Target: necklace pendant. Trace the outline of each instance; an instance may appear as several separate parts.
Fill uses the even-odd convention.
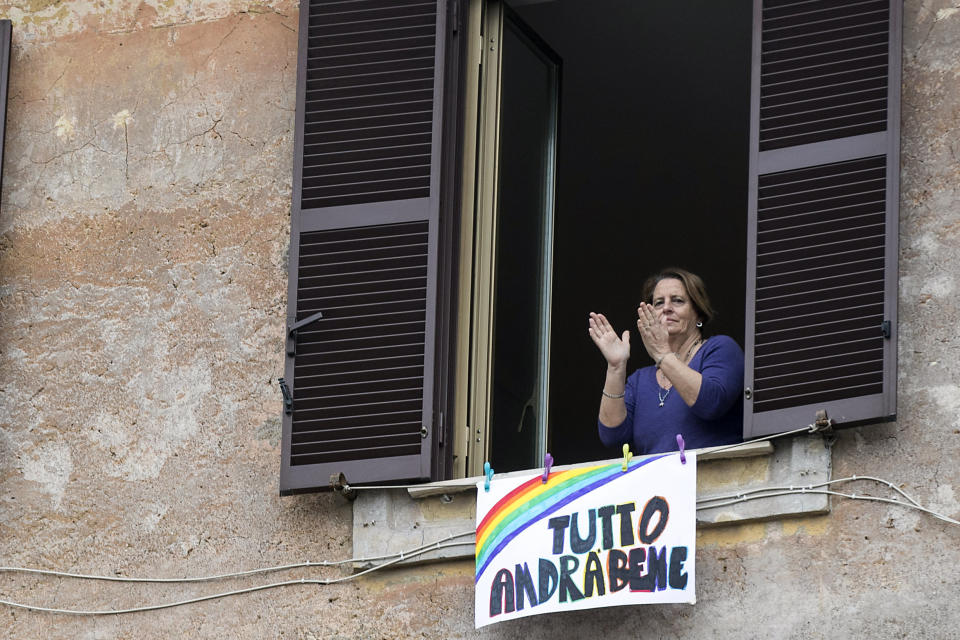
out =
[[[659,407],[663,407],[664,405],[664,400],[661,400],[659,403]]]

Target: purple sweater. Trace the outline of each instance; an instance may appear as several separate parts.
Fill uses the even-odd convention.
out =
[[[625,390],[626,418],[620,425],[610,428],[598,422],[600,439],[607,446],[620,446],[628,442],[635,455],[677,451],[676,434],[682,434],[686,448],[692,449],[733,443],[741,441],[743,408],[742,393],[744,370],[744,354],[733,339],[721,335],[708,338],[690,361],[689,366],[702,374],[702,384],[696,401],[690,408],[673,388],[665,399],[663,408],[659,406],[658,391],[662,397],[663,391],[656,379],[656,367],[650,366],[635,371],[627,380]]]

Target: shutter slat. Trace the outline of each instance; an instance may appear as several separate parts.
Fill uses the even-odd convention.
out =
[[[854,307],[861,307],[866,308],[874,304],[883,304],[883,292],[874,291],[865,293],[859,292],[855,295],[844,295],[834,298],[824,297],[817,300],[815,308],[824,313],[843,308],[847,305]],[[756,325],[766,322],[788,318],[810,312],[811,306],[805,300],[795,304],[770,305],[764,309],[756,309]]]
[[[836,358],[830,356],[817,358],[803,359],[792,359],[788,362],[780,364],[769,364],[763,367],[763,375],[769,377],[775,377],[792,373],[805,372],[809,375],[816,375],[820,372],[837,366]],[[882,358],[877,359],[877,349],[864,349],[866,350],[848,352],[844,358],[844,365],[861,364],[880,361],[882,367]]]
[[[402,380],[420,380],[418,387],[423,387],[423,373],[414,367],[388,369],[382,367],[363,372],[357,371],[349,372],[351,382],[340,383],[345,378],[340,374],[333,374],[310,376],[301,375],[299,379],[304,381],[304,386],[322,386],[332,388],[339,386],[351,386],[361,389],[366,382],[378,382],[382,380],[384,384],[400,385]]]
[[[811,268],[782,271],[775,273],[764,273],[758,272],[756,280],[758,287],[765,287],[775,284],[786,284],[825,279],[823,278],[851,273],[865,272],[870,269],[882,270],[884,265],[881,256],[877,258],[870,258],[862,260],[850,260],[840,264],[821,265]]]
[[[303,346],[303,354],[309,354],[313,348],[323,348],[330,353],[334,353],[359,349],[388,348],[396,346],[406,346],[419,343],[423,338],[423,332],[412,332],[412,333],[361,338],[357,339],[319,340],[312,341],[306,338],[301,342],[298,338],[298,347]]]
[[[883,246],[885,237],[881,235],[861,237],[833,242],[822,243],[814,247],[804,247],[792,250],[772,251],[763,255],[763,260],[758,262],[759,268],[778,264],[782,265],[811,255],[809,250],[816,248],[819,252],[820,258],[837,257],[853,251]]]
[[[368,420],[366,425],[357,427],[353,426],[346,426],[339,428],[330,428],[308,431],[301,431],[294,434],[293,444],[309,444],[340,440],[355,437],[367,437],[393,434],[399,431],[404,432],[413,431],[414,424],[419,431],[419,416],[411,411],[408,422],[396,422],[387,418],[381,425]],[[397,414],[387,414],[392,419]]]
[[[384,451],[394,447],[415,445],[419,447],[420,441],[419,426],[414,424],[416,430],[409,433],[403,433],[352,435],[348,438],[340,440],[328,439],[318,442],[293,445],[293,457],[298,460],[305,456],[320,455],[328,456],[332,455],[337,451],[353,451],[361,449]]]
[[[320,3],[312,2],[309,9],[310,25],[316,19],[322,24],[337,24],[348,23],[368,17],[388,17],[399,12],[412,12],[421,11],[426,8],[435,8],[436,2],[425,2],[421,0],[408,1],[400,0],[368,0],[364,2]]]
[[[830,319],[826,322],[838,322],[858,317],[875,316],[881,316],[883,311],[882,304],[875,304],[850,305],[839,305],[834,309],[823,310],[819,307],[814,311],[806,313],[796,313],[784,318],[771,317],[764,319],[758,318],[755,324],[757,330],[756,334],[787,330],[792,328],[803,329],[809,326],[816,326],[823,322],[823,315],[828,314]]]
[[[770,64],[777,62],[795,63],[811,56],[842,52],[847,51],[855,54],[861,47],[876,46],[887,46],[888,35],[881,32],[870,32],[865,34],[859,34],[848,36],[842,36],[827,42],[816,42],[806,43],[802,41],[796,45],[772,50],[765,51],[763,55],[763,63]]]
[[[291,455],[291,464],[302,465],[319,465],[332,464],[360,459],[369,460],[399,456],[413,456],[418,454],[421,445],[418,443],[404,446],[359,448],[345,449],[341,451],[334,451],[324,454],[309,454],[298,456]]]
[[[879,338],[870,337],[838,342],[831,344],[814,346],[760,355],[756,357],[756,368],[761,371],[764,366],[768,366],[791,363],[821,358],[830,358],[836,363],[841,361],[849,353],[856,353],[870,349],[877,350]]]
[[[762,230],[758,232],[758,241],[765,242],[784,239],[792,237],[796,234],[807,236],[822,232],[838,230],[852,226],[864,227],[868,223],[878,218],[877,211],[865,214],[838,218],[826,221],[816,220],[809,222],[776,228],[769,230]],[[879,212],[879,222],[883,224],[882,212]]]
[[[419,422],[420,410],[406,412],[396,411],[385,413],[368,412],[351,416],[339,416],[333,419],[303,419],[299,422],[300,427],[293,437],[301,443],[322,441],[326,433],[343,429],[351,428],[360,433],[365,430],[376,433],[382,426],[394,432],[399,425],[402,429],[407,425]]]
[[[845,240],[862,239],[872,237],[883,237],[884,224],[871,224],[837,229],[828,233],[813,233],[793,236],[790,240],[778,240],[774,239],[758,242],[758,247],[771,253],[778,253],[795,249],[816,250],[822,247],[834,245]]]
[[[812,389],[810,393],[784,396],[773,399],[768,399],[761,395],[754,401],[759,411],[770,411],[783,408],[787,408],[810,403],[825,403],[852,398],[860,397],[870,394],[881,394],[883,387],[882,382],[867,383],[838,388],[834,385],[825,385],[824,387]]]
[[[316,164],[311,166],[309,175],[325,175],[331,166],[345,167],[362,162],[381,161],[386,158],[393,160],[409,159],[410,164],[422,164],[422,158],[430,158],[429,149],[426,145],[402,145],[393,147],[375,149],[355,150],[339,155],[335,153],[309,154],[304,155],[304,161],[310,160]],[[308,175],[305,169],[304,176]]]

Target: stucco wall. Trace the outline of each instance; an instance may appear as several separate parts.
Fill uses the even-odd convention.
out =
[[[0,3],[0,15],[15,21],[0,227],[0,564],[151,576],[200,575],[305,560],[337,560],[350,556],[350,506],[334,494],[278,497],[280,397],[272,381],[282,372],[297,23],[297,3],[169,0],[165,2],[20,0]],[[482,631],[480,637],[680,637],[721,638],[952,637],[960,627],[960,530],[924,516],[879,504],[836,502],[830,516],[705,530],[698,536],[698,605],[635,608],[532,618]],[[842,432],[834,448],[834,477],[866,473],[894,480],[923,503],[956,517],[960,514],[960,308],[955,301],[960,261],[960,10],[946,0],[905,4],[902,162],[899,422]],[[295,586],[151,613],[83,620],[0,608],[2,636],[94,638],[239,637],[341,638],[472,637],[472,564],[455,562],[392,571],[337,586]],[[266,582],[251,578],[193,587],[107,585],[0,574],[0,597],[49,606],[111,608],[169,601]],[[336,568],[285,573],[283,578],[344,575]]]

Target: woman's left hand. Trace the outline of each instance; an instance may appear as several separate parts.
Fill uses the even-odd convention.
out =
[[[669,344],[669,336],[662,317],[657,315],[652,305],[642,301],[637,309],[638,317],[637,326],[644,346],[647,352],[654,361],[658,363],[665,356],[671,352]]]

